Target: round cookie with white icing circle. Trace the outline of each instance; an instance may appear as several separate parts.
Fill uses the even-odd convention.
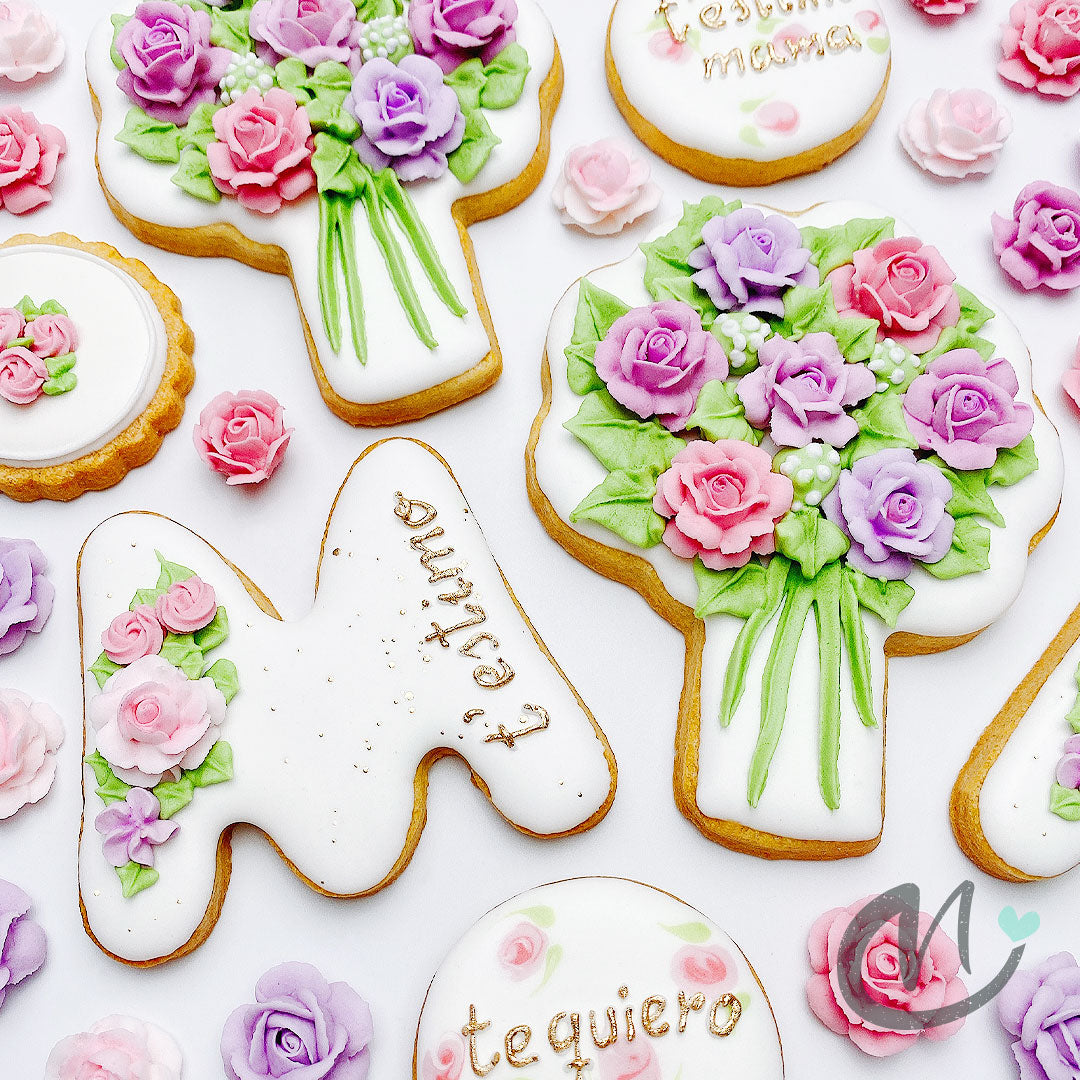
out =
[[[206,541],[158,514],[131,512],[112,517],[95,529],[81,549],[78,570],[86,729],[79,881],[85,929],[105,952],[131,964],[151,965],[193,951],[213,929],[230,879],[229,833],[239,821],[259,827],[304,882],[326,895],[367,895],[389,884],[407,865],[425,822],[428,769],[441,757],[458,757],[503,818],[530,836],[559,836],[589,828],[603,818],[614,796],[616,767],[606,739],[520,609],[446,463],[424,443],[393,438],[373,445],[354,465],[337,496],[325,534],[313,611],[293,624],[282,623],[269,599]]]
[[[779,1033],[765,990],[737,945],[706,916],[664,891],[621,878],[576,878],[543,886],[510,899],[481,918],[448,954],[431,983],[420,1018],[414,1062],[414,1080],[503,1080],[530,1068],[542,1075],[572,1075],[577,1080],[614,1080],[619,1077],[741,1076],[778,1080],[784,1073]]]
[[[882,105],[891,68],[890,36],[878,0],[616,0],[608,30],[606,60],[609,85],[616,103],[636,135],[658,155],[702,180],[738,186],[763,185],[823,168],[853,146],[866,133]]]
[[[198,10],[166,0],[137,5],[130,0],[123,10],[103,20],[91,36],[85,60],[98,125],[97,160],[100,181],[113,213],[141,240],[186,255],[231,257],[263,271],[288,275],[293,282],[313,373],[329,409],[354,425],[382,425],[417,419],[481,393],[498,379],[502,362],[466,227],[520,204],[539,182],[547,162],[550,125],[561,93],[562,67],[552,29],[535,0],[476,5],[445,22],[441,0],[324,0],[297,8],[276,0],[245,0]]]
[[[70,500],[86,491],[108,488],[155,455],[165,434],[178,426],[195,375],[191,358],[194,337],[182,317],[179,300],[142,263],[124,258],[109,245],[85,243],[63,233],[45,237],[20,235],[0,247],[0,492],[20,501],[41,499]]]
[[[637,589],[686,639],[687,656],[676,738],[674,792],[679,809],[710,839],[760,857],[837,858],[865,854],[879,843],[884,819],[885,688],[889,658],[940,651],[967,641],[1003,614],[1021,587],[1029,553],[1053,521],[1061,497],[1063,464],[1058,436],[1034,399],[1029,352],[1006,317],[962,286],[940,251],[873,206],[833,202],[788,215],[710,197],[686,208],[680,222],[623,262],[594,271],[570,289],[553,313],[543,368],[544,400],[529,441],[527,470],[531,502],[549,532],[570,554],[602,574]],[[754,266],[741,241],[751,234],[773,263]]]

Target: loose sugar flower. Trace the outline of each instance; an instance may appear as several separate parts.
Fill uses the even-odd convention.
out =
[[[560,177],[553,191],[553,201],[564,224],[576,226],[593,235],[611,235],[619,232],[629,224],[652,211],[658,206],[662,196],[660,188],[650,180],[651,168],[646,159],[635,154],[620,140],[604,139],[589,145],[575,147],[567,154]]]
[[[47,794],[52,785],[56,772],[55,752],[63,742],[64,732],[60,719],[50,707],[16,690],[0,689],[0,819],[9,818],[24,806],[37,802]]]
[[[64,40],[58,32],[55,19],[45,14],[27,0],[3,0],[0,4],[0,76],[16,83],[26,82],[37,75],[51,72],[59,66],[65,54]]]
[[[40,632],[52,611],[55,588],[46,576],[47,560],[33,540],[0,538],[0,656],[13,652],[22,644],[28,634]]]
[[[486,65],[501,51],[516,40],[514,25],[519,13],[515,0],[412,0],[408,8],[409,26],[417,51],[432,58],[445,74],[450,74],[465,61],[478,56]]]
[[[181,1080],[182,1056],[178,1045],[170,1035],[156,1026],[134,1018],[122,1016],[109,1016],[96,1023],[86,1032],[70,1036],[58,1043],[50,1054],[45,1067],[44,1080],[177,1080]]]
[[[154,867],[154,848],[166,842],[178,829],[178,823],[160,819],[160,803],[152,792],[140,787],[133,787],[124,800],[110,804],[95,818],[95,829],[102,835],[104,856],[111,866],[121,867],[130,862],[149,867]]]
[[[1070,1080],[1080,1074],[1080,968],[1071,953],[1062,952],[1031,968],[1018,970],[999,994],[996,1004],[1000,1023],[1017,1040],[1011,1045],[1023,1080]]]
[[[1062,386],[1069,399],[1076,409],[1080,411],[1080,342],[1078,342],[1071,368],[1064,373],[1062,380]]]
[[[1057,291],[1070,290],[1080,285],[1080,194],[1070,189],[1037,180],[1023,189],[1016,199],[1011,220],[996,214],[992,216],[994,252],[1003,270],[1024,289],[1031,290],[1044,286]]]
[[[321,62],[331,61],[359,67],[359,60],[355,51],[359,34],[355,6],[351,0],[257,0],[251,10],[249,24],[252,37],[256,40],[259,59],[272,66],[285,57],[296,57],[311,71]]]
[[[283,408],[273,396],[263,391],[242,391],[237,394],[225,392],[216,396],[202,411],[193,433],[194,444],[199,454],[212,470],[223,475],[229,485],[257,484],[268,479],[281,463],[294,429],[285,427]]]
[[[974,8],[979,0],[911,0],[913,6],[925,14],[932,16],[950,16],[961,15]]]
[[[0,1008],[4,1003],[9,990],[37,972],[46,960],[46,939],[44,931],[29,915],[31,900],[24,891],[9,882],[0,879]]]
[[[988,174],[996,166],[1003,146],[1013,129],[1011,115],[992,96],[978,89],[945,90],[939,88],[926,100],[919,100],[913,105],[899,131],[900,143],[919,168],[941,177],[959,179],[975,174]]]
[[[1080,91],[1080,7],[1072,0],[1018,0],[1011,7],[1008,20],[1002,27],[1002,60],[998,66],[999,76],[1022,89],[1034,90],[1047,96],[1070,97]]]
[[[33,210],[51,201],[50,187],[55,177],[58,160],[66,151],[66,139],[60,130],[50,125],[40,123],[34,115],[14,105],[0,106],[0,206],[15,214],[22,214]]]

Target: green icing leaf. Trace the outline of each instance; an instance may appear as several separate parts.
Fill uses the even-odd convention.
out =
[[[501,51],[484,69],[486,81],[479,94],[479,102],[484,108],[494,110],[505,109],[515,104],[522,95],[526,78],[530,70],[528,55],[525,49],[519,43],[514,42]]]
[[[583,396],[594,390],[605,389],[605,384],[595,371],[594,356],[598,341],[578,345],[570,345],[564,350],[567,360],[567,379],[570,389],[579,396]]]
[[[34,340],[32,337],[24,337],[20,338],[14,339],[8,343],[8,347],[21,347],[28,348],[32,347]]]
[[[904,581],[871,578],[851,566],[844,570],[851,582],[860,606],[874,613],[891,628],[895,627],[899,615],[915,596],[915,590]]]
[[[196,107],[188,122],[180,131],[180,144],[181,148],[192,147],[196,148],[204,153],[208,145],[217,140],[213,125],[213,116],[218,110],[220,106],[210,102],[205,102]]]
[[[617,297],[599,288],[590,282],[588,278],[584,278],[581,283],[571,345],[575,346],[588,343],[595,343],[603,340],[614,323],[632,309]]]
[[[26,321],[28,321],[35,317],[39,312],[35,303],[29,295],[25,295],[15,306],[15,307],[23,316]]]
[[[69,353],[59,356],[46,358],[45,363],[47,371],[50,377],[57,377],[68,372],[76,365],[76,353]]]
[[[1053,813],[1067,821],[1073,822],[1080,821],[1080,790],[1066,788],[1056,782],[1052,786],[1049,810]]]
[[[99,752],[95,752],[84,759],[85,763],[90,766],[94,773],[97,784],[96,793],[102,800],[107,805],[124,800],[132,787],[123,782],[116,776],[108,762]]]
[[[463,140],[460,146],[447,157],[450,170],[461,183],[465,184],[470,182],[475,178],[486,163],[492,151],[501,141],[493,132],[482,111],[478,109],[467,115]]]
[[[551,978],[561,961],[563,954],[563,949],[561,945],[555,944],[550,947],[547,951],[545,962],[543,977],[535,992],[537,992],[545,986]]]
[[[742,113],[753,113],[759,107],[767,101],[769,97],[748,99],[741,102],[739,108]]]
[[[216,661],[204,672],[204,676],[212,679],[219,690],[223,695],[228,705],[239,691],[240,687],[237,669],[231,661],[223,658]]]
[[[169,819],[188,805],[193,799],[195,786],[187,774],[182,774],[181,779],[175,782],[163,781],[153,788],[152,792],[158,800],[160,805],[159,816],[163,819]]]
[[[178,635],[169,632],[160,651],[161,657],[179,669],[191,680],[197,680],[203,676],[204,660],[202,652],[194,642],[192,635]]]
[[[840,317],[837,313],[830,285],[826,282],[814,290],[805,286],[795,286],[784,294],[784,322],[776,329],[779,334],[792,340],[799,340],[808,333],[819,332],[829,333],[834,337],[841,352],[849,362],[863,362],[872,355],[877,339],[878,324],[875,320],[858,317]]]
[[[288,57],[279,61],[274,70],[275,76],[278,86],[292,93],[298,104],[305,105],[310,101],[313,95],[306,87],[308,72],[306,65],[296,57]]]
[[[110,57],[114,65],[118,70],[123,71],[126,67],[126,63],[117,48],[116,43],[120,31],[130,20],[132,16],[116,13],[110,15],[110,21],[114,28],[113,36],[110,48]]]
[[[707,568],[698,557],[692,565],[698,589],[698,596],[694,611],[695,617],[700,618],[723,613],[746,619],[764,606],[766,597],[766,570],[761,564],[752,561],[737,569],[718,571]]]
[[[742,127],[739,132],[739,140],[744,143],[757,147],[762,147],[765,145],[756,127],[752,125],[748,124]]]
[[[999,450],[995,463],[987,472],[987,485],[1012,486],[1038,469],[1038,461],[1032,436],[1028,435],[1016,448]]]
[[[775,531],[777,551],[799,564],[804,578],[811,580],[828,564],[836,561],[844,555],[850,546],[850,542],[841,530],[814,509],[787,513],[777,524]]]
[[[327,132],[319,132],[314,136],[315,148],[311,161],[317,180],[319,193],[336,192],[350,199],[357,199],[371,182],[371,174],[362,163],[351,144]]]
[[[479,107],[481,92],[485,86],[487,79],[482,61],[478,58],[473,58],[464,62],[452,73],[444,77],[444,82],[456,92],[463,115],[467,117]]]
[[[89,669],[96,679],[99,689],[103,687],[105,683],[113,674],[121,669],[121,666],[111,661],[103,651],[94,662]]]
[[[360,125],[356,118],[343,107],[352,86],[352,75],[345,65],[331,61],[325,61],[317,65],[313,73],[304,85],[312,97],[305,107],[314,131],[326,131],[350,142],[360,134]]]
[[[840,451],[843,464],[848,469],[855,461],[884,449],[902,447],[914,450],[918,445],[908,429],[904,417],[901,398],[890,394],[874,394],[864,407],[853,410],[851,414],[859,426],[860,434]]]
[[[765,434],[752,427],[745,419],[744,407],[733,387],[721,380],[713,380],[703,385],[696,402],[695,409],[686,422],[686,429],[696,429],[711,441],[732,439],[759,445]]]
[[[554,909],[549,906],[543,905],[538,905],[519,910],[514,913],[525,916],[538,926],[545,929],[550,928],[555,922],[555,914]]]
[[[380,17],[388,15],[396,16],[402,14],[404,9],[404,0],[354,0],[358,20],[362,22],[368,22]]]
[[[51,377],[44,382],[42,386],[43,393],[50,396],[55,396],[69,392],[77,386],[77,377],[75,371],[67,370],[56,377]]]
[[[215,8],[210,11],[211,23],[210,42],[214,45],[226,48],[243,57],[254,50],[254,43],[249,32],[250,12],[246,6],[234,11],[225,11]]]
[[[987,489],[989,470],[960,471],[951,469],[942,459],[935,455],[925,460],[938,468],[953,487],[953,495],[947,506],[948,512],[955,518],[970,516],[981,516],[1001,527],[1005,527],[1005,520],[997,509]]]
[[[596,390],[585,396],[576,416],[562,425],[582,442],[609,471],[631,471],[650,470],[657,474],[668,468],[673,456],[686,446],[684,442],[668,432],[656,421],[642,421],[614,401],[605,390]]]
[[[954,289],[960,302],[961,313],[958,326],[961,331],[972,334],[976,334],[995,315],[994,311],[983,304],[969,290],[959,285],[954,285]]]
[[[984,361],[989,361],[992,357],[996,347],[993,343],[976,335],[965,331],[958,326],[953,326],[943,330],[934,348],[922,355],[926,365],[941,355],[952,350],[970,348],[978,352]]]
[[[193,638],[195,645],[204,653],[216,648],[226,640],[229,632],[229,623],[225,606],[219,605],[212,621],[206,626],[194,633]]]
[[[874,246],[881,240],[893,238],[895,223],[893,218],[873,219],[854,218],[844,224],[828,228],[804,227],[801,231],[804,245],[811,251],[811,262],[817,265],[822,278],[840,266],[851,262],[855,251]]]
[[[146,605],[153,607],[158,597],[162,595],[167,591],[167,587],[163,588],[145,589],[138,590],[134,596],[129,606],[129,610],[134,610],[137,606]]]
[[[153,119],[137,106],[132,106],[126,115],[123,128],[115,136],[116,140],[126,145],[140,156],[154,163],[177,163],[180,158],[180,129],[174,124]]]
[[[680,939],[691,944],[704,944],[711,936],[711,931],[705,923],[693,921],[675,925],[660,924],[661,928]]]
[[[586,519],[594,521],[615,533],[631,544],[644,548],[653,547],[662,540],[666,521],[654,511],[653,504],[656,488],[656,472],[651,469],[639,470],[609,472],[601,484],[586,496],[570,514],[569,519],[571,523]]]
[[[988,569],[991,535],[989,529],[977,523],[973,517],[963,517],[956,521],[952,546],[943,559],[936,563],[923,563],[924,568],[936,578],[949,580]]]
[[[234,775],[233,764],[233,753],[229,742],[219,741],[214,744],[204,762],[195,769],[185,771],[184,776],[197,788],[210,786],[232,780]]]
[[[206,153],[194,146],[189,146],[182,151],[179,166],[170,181],[190,195],[210,203],[218,203],[221,199],[221,194],[213,181]]]
[[[54,299],[50,299],[41,304],[37,309],[39,314],[68,315],[67,309]]]
[[[122,885],[122,893],[125,898],[130,898],[142,891],[156,884],[159,879],[159,874],[157,870],[133,862],[129,862],[123,866],[115,869]]]
[[[154,551],[161,569],[156,587],[159,590],[167,590],[171,585],[188,580],[196,576],[194,571],[180,564],[170,562],[158,551]]]

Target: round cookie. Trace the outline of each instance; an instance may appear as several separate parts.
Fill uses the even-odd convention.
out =
[[[413,1080],[468,1080],[473,1077],[500,1080],[529,1068],[540,1075],[572,1074],[576,1080],[613,1080],[618,1077],[741,1076],[770,1080],[784,1076],[780,1035],[765,991],[740,948],[707,917],[666,892],[625,879],[591,877],[545,885],[510,899],[481,918],[448,954],[431,983],[418,1024]]]
[[[0,492],[20,501],[40,499],[71,500],[86,491],[109,488],[156,453],[164,435],[179,424],[194,377],[192,332],[182,318],[179,300],[142,263],[124,258],[106,244],[88,244],[70,236],[58,234],[47,237],[17,236],[0,247],[0,308],[24,312],[25,335],[8,344],[0,360],[14,349],[45,355],[32,401],[29,393],[13,394],[23,400],[13,401],[0,390]],[[70,341],[50,347],[31,340],[32,322],[43,306],[46,323],[61,311],[77,346],[63,353]]]
[[[864,136],[882,106],[891,68],[890,38],[879,0],[659,0],[659,4],[616,0],[608,28],[606,62],[610,91],[632,130],[648,147],[674,165],[705,181],[736,186],[761,186],[825,167]]]

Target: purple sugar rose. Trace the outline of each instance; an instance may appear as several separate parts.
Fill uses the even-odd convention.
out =
[[[768,339],[758,350],[759,367],[742,378],[737,385],[737,392],[744,405],[747,422],[759,429],[768,430],[774,442],[781,446],[803,447],[815,439],[836,447],[842,447],[858,433],[858,424],[844,409],[867,399],[876,389],[876,377],[864,364],[846,364],[833,336],[827,333],[812,333],[795,342],[776,335]]]
[[[95,818],[95,828],[102,835],[104,856],[111,866],[120,867],[132,862],[149,867],[155,864],[154,848],[166,842],[178,829],[178,823],[160,819],[160,804],[156,796],[147,789],[136,787],[131,789],[124,800],[110,804]]]
[[[257,983],[255,995],[257,1004],[237,1008],[226,1021],[221,1040],[221,1055],[228,1080],[261,1080],[296,1076],[296,1080],[365,1080],[369,1069],[369,1044],[374,1034],[369,1006],[346,982],[328,983],[315,967],[300,963],[285,963],[266,972]]]
[[[1080,1073],[1080,969],[1071,953],[1061,952],[1031,969],[1018,969],[997,998],[998,1017],[1003,1027],[1018,1039],[1011,1046],[1020,1068],[1020,1080],[1074,1080]]]
[[[855,461],[850,470],[841,472],[837,485],[821,502],[826,517],[846,534],[852,543],[846,557],[850,565],[871,577],[894,580],[909,577],[914,560],[931,564],[944,558],[951,546],[955,522],[945,508],[952,496],[952,485],[934,465],[916,460],[913,450],[892,447]]]
[[[126,66],[117,77],[117,84],[130,100],[154,119],[184,126],[197,106],[215,101],[218,85],[232,57],[230,50],[210,45],[211,20],[208,13],[164,0],[148,0],[136,8],[134,15],[121,29],[116,38],[116,47]]]
[[[53,584],[45,577],[48,561],[35,543],[26,539],[10,539],[0,537],[0,656],[13,652],[21,645],[28,633],[37,633],[42,629],[51,613],[55,591]]]
[[[1031,431],[1034,420],[1033,408],[1015,400],[1019,387],[1015,371],[1008,361],[1000,359],[987,364],[974,349],[958,349],[943,354],[930,363],[925,373],[915,379],[904,396],[903,407],[906,423],[921,448],[935,451],[952,469],[964,470],[988,468],[994,464],[999,449],[1016,447]]]
[[[1066,740],[1063,756],[1057,765],[1056,774],[1056,780],[1063,788],[1080,790],[1080,733]]]
[[[1012,220],[994,214],[992,218],[994,252],[1003,270],[1024,289],[1031,290],[1044,285],[1053,290],[1069,290],[1080,286],[1080,194],[1070,189],[1037,180],[1023,189],[1015,200]]]
[[[460,147],[466,124],[455,92],[443,82],[442,71],[434,61],[412,53],[396,64],[385,58],[376,58],[363,65],[354,80],[351,94],[346,104],[360,122],[363,131],[354,144],[361,161],[378,171],[390,165],[402,181],[440,177],[447,170],[447,154]]]
[[[681,430],[695,407],[700,390],[709,381],[726,379],[729,370],[727,358],[718,340],[703,329],[698,312],[681,301],[665,301],[633,309],[614,323],[596,349],[594,361],[597,372],[613,398],[642,418],[657,417],[668,430]]]
[[[354,71],[359,69],[360,57],[358,50],[360,31],[353,0],[257,0],[252,9],[249,22],[251,35],[255,40],[259,59],[272,66],[285,57],[296,57],[312,71],[320,62],[333,61],[350,66]]]
[[[819,282],[818,269],[809,262],[811,252],[802,246],[801,234],[794,224],[779,215],[765,216],[759,209],[744,208],[710,219],[702,229],[702,245],[691,252],[687,263],[698,271],[692,280],[707,293],[719,311],[736,309],[782,315],[784,311],[782,292],[793,285],[817,286]]]
[[[409,26],[417,52],[433,59],[445,74],[449,74],[466,61],[478,55],[485,65],[517,39],[514,24],[519,14],[515,0],[412,0],[408,11]]]
[[[41,927],[28,916],[31,904],[30,898],[19,887],[0,879],[0,1006],[3,1005],[8,990],[36,972],[43,965],[46,955],[46,937]]]

